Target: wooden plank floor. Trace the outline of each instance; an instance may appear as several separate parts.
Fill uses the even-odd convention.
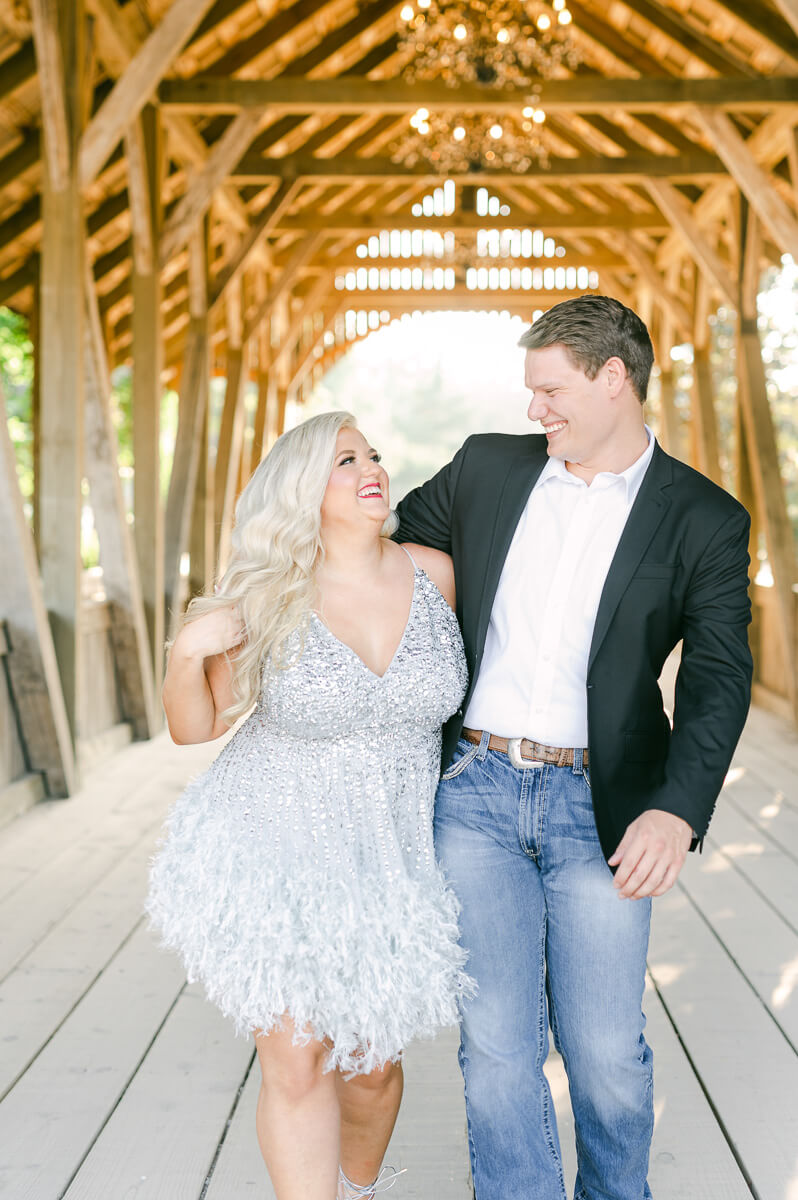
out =
[[[274,1200],[254,1137],[253,1116],[259,1078],[251,1044],[236,1037],[195,987],[187,987],[175,959],[158,951],[140,916],[147,866],[165,810],[189,777],[203,768],[219,747],[176,748],[165,737],[128,747],[89,778],[81,793],[68,802],[45,802],[0,831],[0,1197],[17,1200]],[[692,856],[676,890],[656,903],[646,1008],[656,1065],[656,1126],[650,1177],[655,1200],[798,1200],[798,736],[779,720],[755,710],[735,759],[702,856]],[[469,1200],[464,1112],[453,1031],[431,1044],[414,1045],[407,1056],[407,1095],[387,1161],[408,1170],[392,1194],[398,1200]],[[563,1069],[554,1056],[549,1065],[568,1170],[573,1178],[573,1136]]]

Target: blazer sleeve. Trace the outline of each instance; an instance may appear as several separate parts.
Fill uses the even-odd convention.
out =
[[[687,821],[700,839],[706,831],[749,710],[753,667],[746,631],[752,617],[748,588],[750,517],[740,508],[713,535],[692,575],[684,606],[682,658],[676,681],[673,727],[663,784],[651,797],[645,808],[670,811]]]
[[[452,460],[424,484],[412,490],[399,504],[396,510],[400,525],[394,536],[395,541],[413,542],[440,550],[451,555],[451,529],[455,495],[465,459],[472,439],[468,438]]]

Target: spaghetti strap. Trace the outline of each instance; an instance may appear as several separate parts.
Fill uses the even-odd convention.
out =
[[[420,569],[418,565],[405,544],[399,543],[400,546],[405,552],[409,558],[413,566],[416,571]]]

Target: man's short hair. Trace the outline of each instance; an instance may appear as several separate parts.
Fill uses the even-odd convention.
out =
[[[574,365],[582,369],[589,379],[594,379],[608,358],[617,357],[624,363],[635,393],[641,403],[645,402],[654,355],[651,339],[645,324],[637,314],[617,300],[606,296],[589,294],[559,303],[540,316],[519,341],[519,346],[531,351],[558,344],[563,346]]]

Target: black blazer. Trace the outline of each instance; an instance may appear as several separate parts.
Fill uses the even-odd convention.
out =
[[[598,832],[605,855],[610,858],[630,821],[648,809],[661,809],[683,817],[702,838],[710,819],[749,708],[752,664],[746,635],[751,613],[748,592],[748,544],[750,521],[746,510],[720,487],[656,447],[611,564],[598,607],[586,678],[591,785]],[[444,728],[442,769],[450,763],[459,739],[468,700],[478,677],[493,603],[508,549],[532,488],[547,461],[546,436],[489,434],[470,437],[448,465],[399,503],[397,540],[417,542],[446,551],[453,556],[457,590],[457,610],[470,671],[470,687],[464,705]],[[684,640],[671,730],[657,682],[665,660],[680,640]]]

